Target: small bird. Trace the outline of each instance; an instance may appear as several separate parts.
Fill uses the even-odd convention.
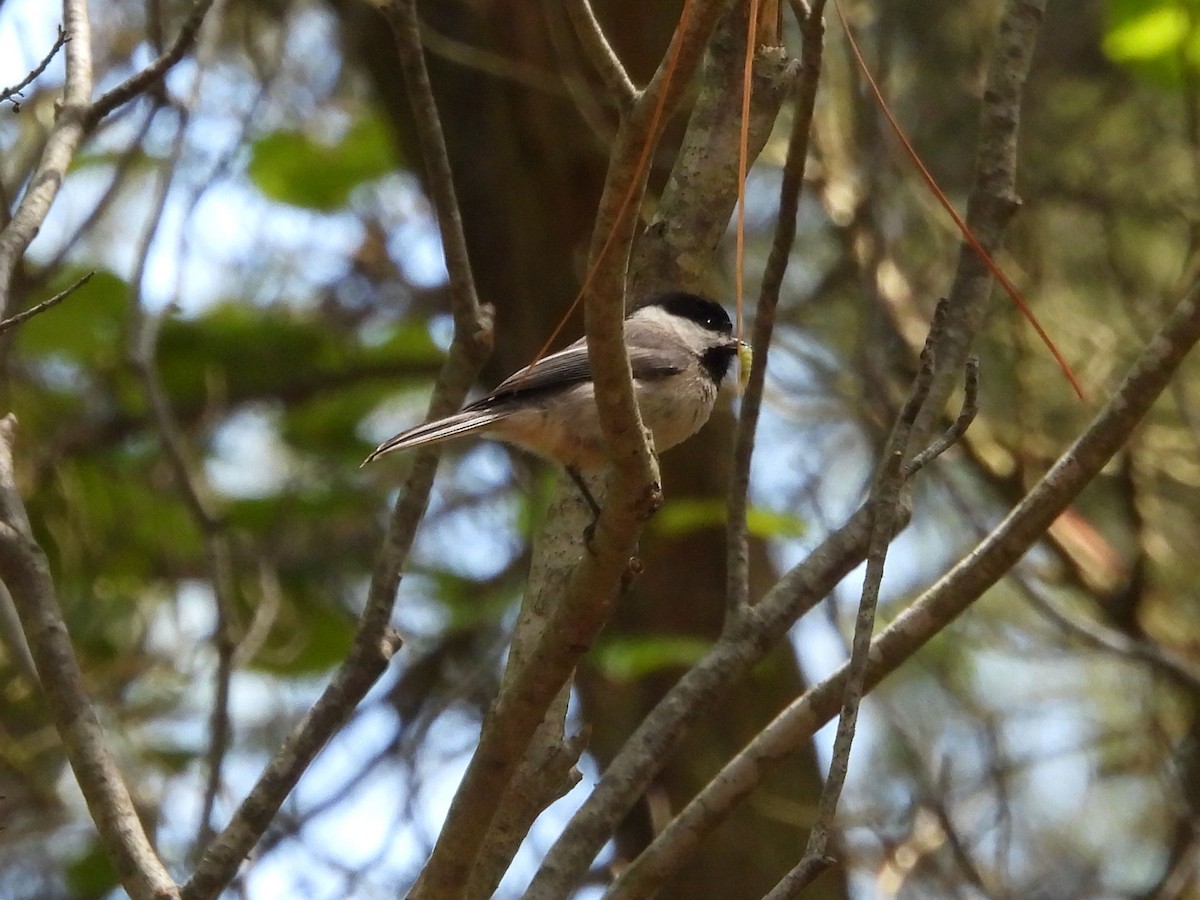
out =
[[[475,434],[516,445],[563,466],[598,519],[600,509],[580,474],[602,468],[607,464],[606,443],[599,420],[585,337],[562,350],[546,356],[504,380],[488,394],[466,406],[457,414],[413,427],[382,442],[364,461],[364,465],[385,454]],[[644,424],[651,430],[658,453],[674,446],[695,434],[710,417],[720,385],[744,345],[733,337],[731,319],[723,307],[713,300],[686,292],[668,292],[654,296],[630,314],[625,321],[625,336],[637,398]]]

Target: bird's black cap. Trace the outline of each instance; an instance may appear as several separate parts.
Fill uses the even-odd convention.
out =
[[[645,305],[659,306],[671,314],[688,319],[708,329],[718,333],[728,335],[732,334],[733,326],[728,313],[719,303],[711,299],[687,292],[665,292],[652,297]]]

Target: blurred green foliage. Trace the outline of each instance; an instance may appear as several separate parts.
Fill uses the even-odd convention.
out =
[[[697,662],[710,647],[712,642],[693,637],[669,635],[659,635],[650,637],[628,636],[607,638],[601,641],[591,653],[590,660],[605,676],[616,681],[630,682],[665,669],[683,669]]]
[[[724,527],[727,521],[727,509],[725,503],[717,499],[684,498],[669,498],[651,522],[649,528],[663,535],[677,535],[712,527]],[[747,527],[752,536],[764,539],[781,539],[802,537],[806,530],[805,522],[795,514],[754,505],[747,510]]]
[[[275,236],[265,226],[243,247],[222,234],[203,235],[245,267],[222,283],[222,300],[162,320],[155,358],[190,464],[212,482],[213,503],[233,549],[235,636],[250,639],[239,669],[273,697],[321,680],[345,654],[404,459],[358,469],[399,396],[422,396],[443,356],[430,328],[439,303],[403,281],[388,253],[364,240],[325,281],[295,275],[304,245],[271,257]],[[131,160],[122,202],[54,272],[29,262],[40,299],[94,267],[98,273],[76,296],[15,332],[2,385],[20,421],[18,472],[37,535],[48,555],[86,675],[130,771],[151,788],[201,770],[206,738],[197,726],[212,688],[210,562],[206,536],[186,505],[127,354],[131,288],[126,281],[129,229],[149,164],[167,159],[158,133],[129,155],[89,146],[68,177],[93,178]],[[1195,269],[1199,215],[1190,87],[1200,60],[1200,4],[1191,0],[1109,0],[1103,5],[1052,4],[1022,122],[1019,210],[1001,259],[1100,402]],[[844,501],[858,486],[845,459],[869,454],[910,376],[911,356],[898,334],[920,331],[951,278],[956,240],[886,136],[870,130],[877,115],[831,39],[797,253],[784,298],[770,376],[771,406],[812,468],[748,513],[753,535],[783,544],[839,519],[809,517],[813,497]],[[1028,735],[1056,715],[1139,739],[1137,766],[1110,752],[1148,796],[1175,777],[1196,705],[1153,678],[1091,679],[1098,663],[1009,586],[998,589],[882,693],[871,782],[880,786],[855,822],[907,821],[932,792],[922,778],[933,772],[968,802],[1017,823],[1014,854],[1036,860],[1056,835],[1081,832],[1079,818],[1058,827],[1026,796],[1001,807],[956,768],[984,758],[956,746],[940,756],[945,734]],[[1200,491],[1193,365],[1134,438],[1129,477],[1113,468],[1079,504],[1087,550],[1119,550],[1116,568],[1130,583],[1090,593],[1068,554],[1039,549],[1028,569],[1101,623],[1109,604],[1139,591],[1128,634],[1186,654],[1200,641],[1195,589]],[[917,490],[936,483],[944,492],[916,511],[929,532],[888,559],[914,584],[932,576],[1018,497],[1095,411],[1075,400],[1051,361],[1010,309],[1000,304],[974,347],[983,359],[983,412],[963,445],[923,472]],[[510,612],[527,564],[528,539],[544,516],[544,483],[516,467],[512,485],[481,484],[446,463],[427,533],[460,516],[474,531],[448,529],[405,582],[410,662],[427,650],[439,685],[420,681],[404,707],[406,723],[435,695],[460,703],[501,652],[486,645]],[[364,103],[356,72],[317,86],[290,81],[228,157],[226,176],[248,195],[300,210],[314,248],[324,250],[324,231],[360,217],[364,232],[393,236],[412,211],[382,220],[388,204],[358,202],[401,165],[386,112]],[[904,0],[876,7],[874,46],[890,97],[932,167],[961,195],[970,172],[983,61],[994,37],[996,3]],[[63,782],[44,708],[6,657],[0,795],[32,787],[35,819]],[[691,636],[608,636],[598,643],[591,660],[607,677],[624,682],[694,663],[710,645]],[[671,497],[649,527],[667,536],[723,527],[726,511],[719,501]],[[103,896],[116,882],[97,847],[62,866],[73,897]],[[274,749],[296,712],[281,703],[234,737],[239,750]],[[495,540],[498,521],[515,522],[505,558],[481,575],[464,573],[480,532]],[[1028,739],[1019,765],[996,749],[996,793],[1020,794],[1008,770],[1035,767]],[[1082,867],[1121,863],[1122,845],[1100,841],[1068,861]],[[1169,804],[1159,803],[1145,840],[1171,846]],[[228,444],[248,422],[267,436],[256,457]],[[234,108],[222,94],[192,115],[199,131]],[[963,883],[950,863],[911,890]],[[1019,674],[1041,654],[1053,677],[1038,675],[1023,694]],[[525,147],[504,164],[534,167],[548,159]],[[748,259],[764,258],[768,229],[749,236]],[[184,726],[151,736],[139,729],[154,717]],[[1105,798],[1099,766],[1086,777],[1089,796]],[[261,73],[247,65],[238,88],[252,94]],[[490,519],[485,506],[499,498],[512,518]],[[235,213],[250,219],[263,211],[245,198]],[[1122,828],[1122,805],[1111,803],[1109,829]],[[99,5],[95,15],[122,15],[134,7]],[[501,198],[516,220],[523,198]],[[3,811],[6,830],[20,831],[19,817]],[[284,22],[255,20],[255,28],[286,30]],[[219,65],[245,65],[237,47]],[[1140,584],[1120,565],[1142,564]],[[803,363],[809,379],[786,380]],[[1002,892],[1023,895],[1016,877]],[[198,157],[217,152],[197,139]]]
[[[1172,87],[1181,87],[1185,77],[1193,77],[1200,69],[1200,4],[1193,0],[1107,0],[1108,29],[1103,42],[1104,50],[1112,60],[1129,67],[1139,75]]]
[[[301,131],[274,131],[252,143],[248,173],[265,196],[277,201],[324,212],[336,210],[345,206],[353,190],[360,185],[395,170],[398,164],[395,145],[382,118],[377,116],[363,116],[355,120],[341,139],[331,143],[324,143]]]
[[[99,900],[121,885],[116,870],[108,858],[98,840],[88,842],[86,851],[74,859],[66,868],[66,881],[75,900]]]

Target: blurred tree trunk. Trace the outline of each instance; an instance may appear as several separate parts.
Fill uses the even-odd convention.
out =
[[[576,294],[606,163],[605,148],[564,95],[536,90],[430,54],[429,62],[448,144],[480,298],[497,306],[498,333],[491,375],[498,378],[529,362]],[[800,857],[820,783],[814,755],[798,756],[709,840],[664,896],[729,898],[759,896]],[[623,599],[604,637],[670,635],[716,637],[724,611],[724,537],[720,527],[669,538],[655,538],[652,525],[642,545],[646,571],[633,594]],[[699,727],[662,773],[651,798],[630,816],[618,838],[620,857],[633,857],[652,835],[650,807],[676,812],[731,755],[804,688],[792,651],[783,647]],[[554,54],[541,3],[441,3],[423,5],[426,23],[444,37],[544,71],[554,83],[562,67]],[[604,765],[679,673],[666,671],[635,683],[614,683],[590,668],[580,672],[578,686],[593,733],[591,750]],[[364,3],[330,0],[343,21],[347,56],[362,63],[404,143],[408,114],[387,28]],[[667,498],[724,496],[734,423],[728,411],[716,414],[701,435],[664,457],[663,470]],[[601,23],[621,23],[608,33],[638,84],[655,68],[676,23],[679,4],[607,0],[595,4]],[[775,578],[761,542],[752,548],[757,594]],[[844,880],[828,876],[811,889],[815,898],[846,896]],[[564,333],[573,338],[582,328],[577,320]]]

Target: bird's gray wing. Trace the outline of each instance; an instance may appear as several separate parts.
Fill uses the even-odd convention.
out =
[[[590,379],[590,367],[587,356],[586,344],[581,340],[557,352],[549,355],[508,377],[488,394],[465,407],[463,411],[489,409],[515,401],[534,399],[541,395],[552,394]]]
[[[581,340],[556,353],[547,356],[507,378],[488,394],[464,407],[464,411],[488,410],[517,401],[533,400],[553,394],[592,379],[586,343]],[[635,346],[630,348],[630,359],[635,379],[654,379],[676,374],[687,365],[686,351],[677,350],[659,351]]]

